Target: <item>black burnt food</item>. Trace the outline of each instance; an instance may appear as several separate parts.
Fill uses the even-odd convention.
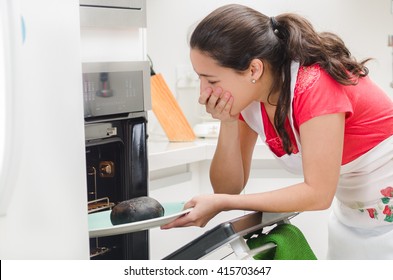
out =
[[[164,209],[162,205],[156,200],[150,197],[143,196],[121,202],[114,207],[111,212],[110,217],[112,225],[117,225],[126,223],[130,223],[140,221],[161,217],[164,215]]]

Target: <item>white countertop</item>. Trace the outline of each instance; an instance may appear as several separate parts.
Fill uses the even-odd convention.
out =
[[[153,140],[149,138],[148,146],[149,162],[149,170],[152,171],[189,163],[206,160],[211,160],[215,151],[217,140],[216,138],[198,138],[191,142],[170,142],[166,139],[157,139],[156,136]],[[273,159],[273,157],[267,146],[262,141],[258,140],[257,144],[254,150],[253,159]]]

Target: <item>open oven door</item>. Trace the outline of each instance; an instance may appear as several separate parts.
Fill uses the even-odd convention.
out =
[[[187,260],[210,259],[224,259],[229,257],[236,259],[248,259],[259,253],[265,253],[275,248],[275,244],[265,244],[256,248],[250,249],[247,244],[244,237],[248,235],[251,236],[255,233],[259,233],[265,230],[281,224],[290,223],[290,219],[296,216],[299,213],[274,213],[252,212],[236,218],[222,223],[207,231],[203,234],[164,258],[166,260]],[[94,214],[89,214],[89,233],[90,237],[99,237],[115,235],[154,228],[166,224],[180,216],[188,213],[192,209],[183,210],[182,203],[168,203],[163,206],[167,213],[162,217],[136,222],[113,226],[110,221],[110,210]]]
[[[173,260],[226,259],[252,259],[254,255],[261,254],[269,254],[270,250],[275,250],[276,244],[270,243],[261,244],[251,249],[245,239],[250,238],[254,235],[258,235],[262,233],[266,234],[268,230],[282,224],[289,224],[291,218],[295,217],[298,213],[280,213],[258,212],[252,212],[236,218],[222,223],[207,231],[197,238],[186,244],[163,259],[168,260]]]

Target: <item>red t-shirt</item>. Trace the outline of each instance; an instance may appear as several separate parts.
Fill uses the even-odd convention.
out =
[[[318,65],[313,65],[307,67],[301,66],[299,70],[293,98],[293,112],[295,129],[299,131],[300,125],[314,117],[342,112],[346,112],[343,155],[342,164],[345,164],[361,156],[384,140],[393,135],[393,101],[376,85],[367,77],[359,79],[358,85],[352,86],[345,86],[338,83],[323,69]],[[285,153],[274,129],[267,116],[262,102],[261,104],[262,117],[266,138],[266,143],[276,155],[280,157]],[[291,140],[294,142],[293,134],[289,126],[286,127],[290,132]]]

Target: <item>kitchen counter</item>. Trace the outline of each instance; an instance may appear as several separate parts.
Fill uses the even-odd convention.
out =
[[[206,160],[211,160],[214,154],[217,142],[217,138],[198,138],[194,141],[190,142],[170,142],[166,139],[156,139],[149,139],[148,147],[149,151],[149,170],[154,171],[179,165],[191,163]],[[254,150],[253,159],[258,160],[272,160],[274,158],[266,145],[262,141],[258,140]]]

